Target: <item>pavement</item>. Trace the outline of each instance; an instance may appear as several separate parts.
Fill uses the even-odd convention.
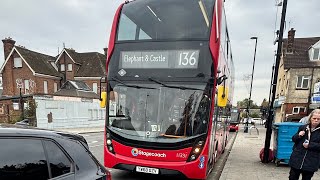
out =
[[[262,163],[260,159],[259,154],[262,148],[264,148],[266,129],[263,125],[256,125],[259,131],[259,136],[256,131],[252,130],[251,134],[249,133],[244,133],[243,125],[240,125],[240,129],[237,134],[234,142],[220,177],[220,180],[277,180],[288,179],[290,168],[288,165],[281,163],[277,168],[274,162],[266,163]],[[320,179],[320,173],[319,171],[314,174],[313,179]],[[270,148],[273,149],[273,133],[272,135],[272,139],[270,144]]]

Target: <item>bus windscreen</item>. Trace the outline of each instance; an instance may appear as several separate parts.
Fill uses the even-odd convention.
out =
[[[161,141],[161,136],[167,142],[166,138],[177,138],[192,137],[207,132],[210,101],[204,90],[192,90],[193,85],[188,89],[182,90],[178,88],[173,88],[160,86],[157,84],[145,84],[144,86],[154,87],[149,89],[140,88],[138,89],[131,86],[126,86],[119,84],[113,88],[114,99],[110,99],[109,120],[109,124],[113,131],[125,136],[129,136],[137,140],[146,141]],[[198,88],[204,89],[204,86],[195,86]]]

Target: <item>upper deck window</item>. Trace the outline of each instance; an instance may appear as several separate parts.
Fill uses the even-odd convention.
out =
[[[211,22],[214,4],[214,0],[174,0],[176,1],[168,0],[151,0],[147,1],[134,1],[124,5],[120,19],[117,39],[118,41],[145,40],[169,40],[192,39],[209,39]]]

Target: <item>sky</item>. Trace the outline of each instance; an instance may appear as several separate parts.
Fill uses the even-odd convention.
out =
[[[112,23],[115,12],[118,7],[125,0],[96,0],[92,1],[88,0],[30,0],[26,1],[16,0],[1,0],[0,13],[0,39],[10,37],[16,41],[16,45],[24,46],[28,49],[50,55],[56,56],[63,47],[63,43],[68,48],[72,48],[79,52],[98,52],[103,53],[103,48],[107,47]],[[280,28],[280,19],[282,7],[276,6],[281,0],[225,0],[225,7],[235,69],[235,87],[233,104],[244,99],[249,97],[251,79],[254,55],[255,40],[249,39],[253,36],[258,37],[255,66],[253,75],[251,99],[259,106],[265,97],[268,101],[271,78],[272,66],[275,61],[275,53],[277,46],[273,44],[275,37],[275,31]],[[296,0],[288,0],[284,38],[287,38],[287,31],[293,27],[296,31],[296,37],[320,37],[320,25],[318,22],[320,18],[320,12],[317,10],[320,4],[319,0],[310,0],[306,1]],[[3,48],[1,44],[0,49],[0,65],[4,63]]]

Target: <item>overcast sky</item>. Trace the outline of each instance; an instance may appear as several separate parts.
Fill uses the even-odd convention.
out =
[[[30,0],[26,1],[16,0],[1,0],[0,13],[0,38],[11,37],[16,41],[16,45],[20,45],[24,46],[28,49],[54,56],[58,54],[58,49],[63,49],[63,42],[68,48],[72,48],[79,52],[85,52],[94,51],[103,53],[103,48],[107,46],[113,17],[116,9],[124,0],[96,0],[92,1],[86,0]],[[277,8],[276,3],[283,0],[225,0],[225,6],[234,62],[236,70],[235,92],[233,105],[238,101],[249,97],[250,83],[254,53],[254,49],[255,41],[250,39],[253,35],[258,37],[256,60],[252,92],[252,100],[259,105],[264,98],[268,99],[271,76],[271,72],[275,51],[277,47],[273,43],[275,37],[274,32],[280,25],[280,18],[282,7]],[[320,0],[310,0],[306,1],[296,0],[288,0],[286,23],[286,28],[284,34],[285,39],[289,28],[296,28],[296,37],[320,37],[320,25],[318,22],[320,18],[320,13],[318,10],[320,4]],[[0,48],[0,64],[4,63],[3,49],[3,45]]]

